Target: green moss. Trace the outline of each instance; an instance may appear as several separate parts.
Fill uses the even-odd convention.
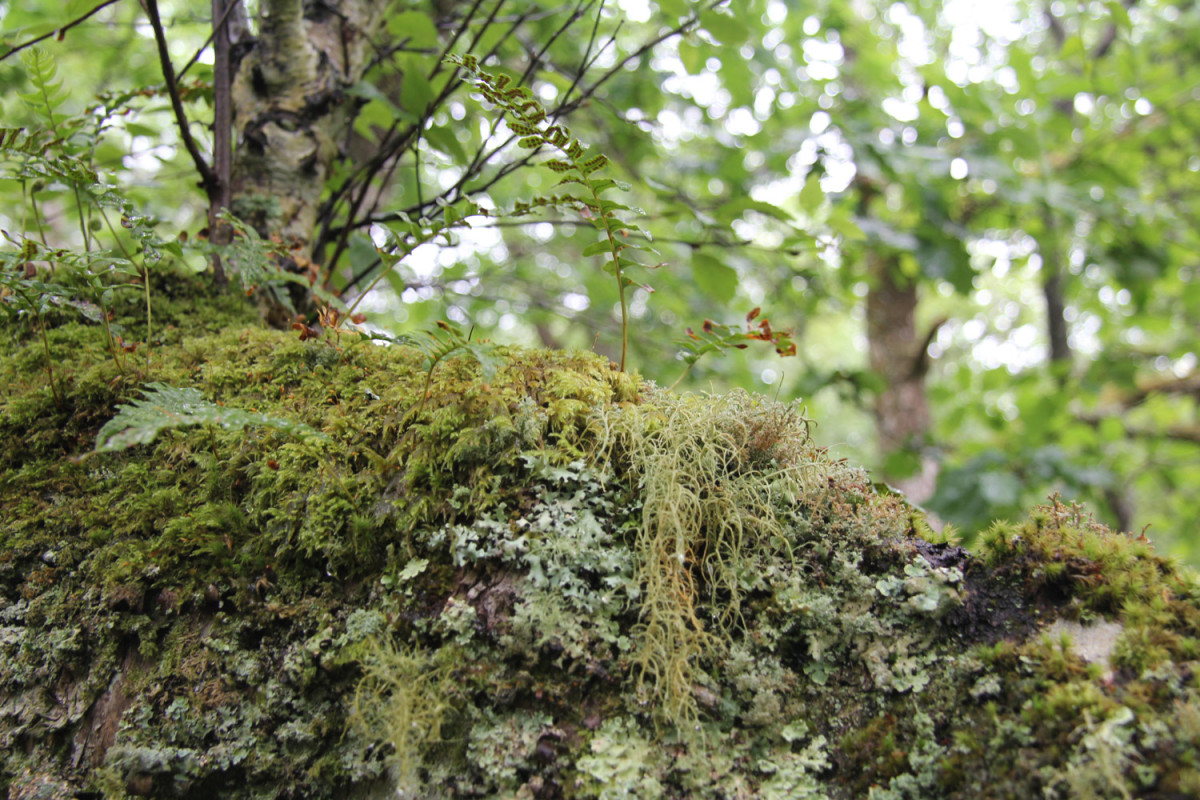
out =
[[[257,327],[241,300],[213,299],[220,330],[189,318],[196,298],[163,296],[160,334],[151,352],[115,365],[98,327],[66,323],[48,332],[62,382],[62,409],[46,386],[38,344],[18,332],[0,361],[0,783],[11,791],[200,797],[371,797],[405,789],[413,797],[801,797],[851,798],[1185,796],[1200,784],[1200,584],[1133,537],[1111,534],[1074,507],[1055,502],[1022,523],[999,523],[984,533],[978,557],[931,533],[918,511],[812,445],[803,413],[753,396],[680,397],[660,392],[593,355],[497,348],[498,370],[487,377],[474,359],[449,357],[430,376],[418,351],[342,340],[308,342]],[[329,437],[320,443],[268,428],[177,427],[130,451],[89,455],[99,428],[148,381],[197,388],[208,401],[305,424]],[[1057,618],[1121,626],[1106,662],[1091,662],[1071,637],[1040,632]]]

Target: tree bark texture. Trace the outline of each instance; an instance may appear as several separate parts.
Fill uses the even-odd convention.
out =
[[[385,4],[374,0],[340,0],[336,3],[295,0],[262,0],[258,37],[236,69],[233,85],[233,111],[237,142],[232,175],[234,211],[265,236],[277,236],[307,258],[324,184],[339,153],[339,144],[349,120],[347,90],[362,78],[370,36],[382,17]]]

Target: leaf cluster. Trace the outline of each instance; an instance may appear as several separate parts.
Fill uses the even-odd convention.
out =
[[[705,318],[699,334],[690,327],[686,329],[687,337],[675,340],[681,350],[681,356],[686,365],[685,371],[673,386],[678,384],[704,355],[723,352],[733,349],[746,349],[753,340],[771,343],[780,357],[796,356],[797,348],[790,330],[774,330],[766,317],[760,318],[761,309],[757,307],[746,315],[746,330],[740,330]]]
[[[644,216],[644,211],[602,197],[614,188],[629,192],[630,185],[612,178],[593,177],[609,163],[609,157],[602,153],[590,153],[565,125],[554,121],[526,87],[513,85],[510,76],[484,71],[475,55],[450,56],[450,61],[470,73],[482,97],[507,116],[506,124],[519,138],[517,144],[524,149],[553,148],[564,157],[547,159],[545,166],[562,177],[556,186],[580,186],[583,191],[579,194],[539,196],[517,207],[517,213],[524,213],[535,205],[566,207],[579,212],[602,236],[582,251],[582,256],[606,255],[604,271],[616,278],[622,313],[622,353],[620,367],[624,370],[628,335],[628,310],[626,288],[638,284],[626,273],[631,267],[657,268],[631,257],[628,252],[658,253],[652,247],[629,241],[631,234],[647,241],[652,240],[650,234],[635,224],[619,217],[617,212],[631,212]]]

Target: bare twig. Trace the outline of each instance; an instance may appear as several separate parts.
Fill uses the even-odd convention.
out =
[[[213,42],[218,30],[226,30],[226,36],[228,33],[225,28],[226,20],[237,4],[237,0],[226,0],[225,9],[218,15],[216,9],[217,2],[214,2],[214,20],[213,29],[202,45],[198,48],[186,65],[180,70],[177,76],[177,80],[182,80],[191,67],[195,65],[202,54]]]
[[[216,244],[227,244],[231,234],[228,224],[220,219],[221,212],[230,206],[232,198],[232,88],[231,45],[227,17],[240,0],[212,0],[213,31],[211,36],[214,46],[214,75],[213,166],[216,180],[215,191],[210,194],[209,215],[210,238]],[[222,288],[227,281],[220,255],[215,255],[213,261],[215,283]]]
[[[218,191],[218,177],[201,153],[197,144],[190,131],[189,122],[178,91],[178,85],[170,58],[161,18],[156,0],[144,0],[145,8],[152,26],[167,90],[184,145],[192,159],[201,177],[203,187],[211,201]]]

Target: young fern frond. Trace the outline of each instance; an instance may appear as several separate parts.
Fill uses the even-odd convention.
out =
[[[376,340],[415,348],[425,356],[423,367],[427,375],[421,396],[415,408],[419,410],[427,399],[435,370],[444,359],[456,353],[463,353],[470,356],[480,365],[482,376],[485,381],[491,381],[497,371],[498,361],[495,354],[496,345],[486,342],[472,342],[470,330],[466,335],[456,325],[443,321],[437,321],[436,327],[423,330],[415,334],[390,335],[377,332],[369,333],[359,332],[363,340]]]
[[[101,428],[97,436],[95,452],[121,451],[140,444],[149,444],[164,430],[175,428],[203,425],[231,430],[239,430],[248,426],[268,427],[306,439],[326,441],[328,437],[305,424],[256,412],[222,406],[206,400],[198,389],[183,387],[175,387],[160,383],[148,383],[143,390],[144,398],[118,407],[118,414]]]
[[[233,235],[228,245],[222,246],[221,253],[231,271],[239,276],[244,290],[249,295],[258,290],[269,292],[275,300],[290,312],[295,311],[288,293],[283,290],[283,284],[290,282],[302,285],[324,303],[344,312],[346,308],[340,299],[317,284],[312,283],[307,276],[285,269],[283,265],[291,256],[287,247],[279,242],[261,238],[255,229],[226,210],[221,210],[219,219],[231,227]]]
[[[29,78],[35,88],[34,92],[20,94],[21,98],[37,113],[46,120],[50,129],[56,137],[61,136],[56,111],[67,97],[67,93],[62,88],[62,80],[55,81],[57,74],[57,66],[52,55],[38,46],[22,52],[22,59]]]
[[[505,112],[509,129],[519,136],[518,146],[531,150],[544,146],[556,149],[565,158],[551,158],[544,165],[562,177],[557,186],[580,186],[579,194],[535,198],[531,203],[519,204],[514,213],[526,213],[535,206],[552,205],[577,209],[601,234],[602,238],[582,251],[584,256],[604,254],[608,259],[603,269],[616,278],[621,311],[622,342],[620,368],[625,369],[628,339],[628,304],[626,289],[636,283],[628,275],[628,269],[638,266],[652,268],[631,258],[626,251],[639,251],[657,254],[651,247],[630,243],[628,236],[633,232],[650,241],[651,236],[636,225],[618,217],[618,212],[645,213],[614,201],[604,199],[602,195],[615,188],[627,192],[631,186],[613,179],[593,177],[610,162],[605,154],[593,154],[563,125],[550,121],[546,110],[525,87],[513,87],[509,76],[493,74],[482,69],[476,56],[451,55],[448,60],[470,74],[474,84],[487,101]]]
[[[747,314],[745,331],[706,319],[699,334],[691,328],[686,328],[687,338],[677,339],[676,343],[681,348],[682,358],[686,365],[685,370],[669,389],[674,389],[687,375],[695,364],[706,354],[723,352],[733,349],[746,349],[751,341],[761,341],[771,343],[780,357],[795,356],[797,349],[790,330],[774,330],[766,317],[759,319],[760,309],[756,308]]]

